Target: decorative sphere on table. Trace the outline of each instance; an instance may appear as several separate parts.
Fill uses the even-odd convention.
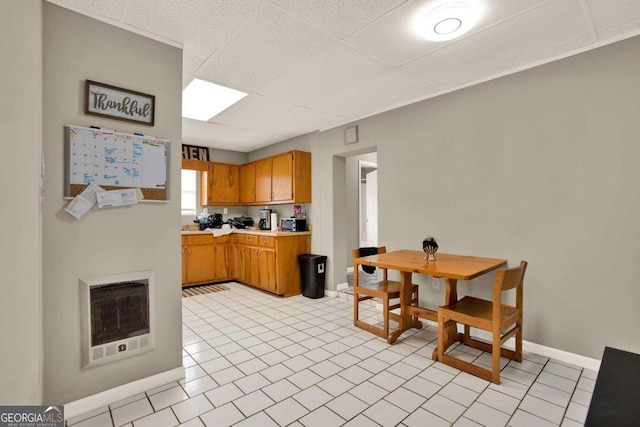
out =
[[[433,261],[437,258],[435,258],[435,253],[436,253],[438,249],[438,245],[436,240],[432,237],[427,237],[427,238],[423,240],[423,250],[426,254],[424,259],[426,260]]]

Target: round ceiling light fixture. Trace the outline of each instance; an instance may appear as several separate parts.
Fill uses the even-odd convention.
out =
[[[477,2],[473,0],[435,0],[430,3],[428,8],[422,19],[419,19],[418,28],[419,33],[425,38],[432,41],[444,41],[453,39],[461,36],[471,30],[479,20],[481,15],[481,11]]]

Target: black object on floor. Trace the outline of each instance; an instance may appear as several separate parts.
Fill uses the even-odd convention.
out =
[[[378,248],[376,247],[362,247],[364,248],[359,248],[359,256],[362,257],[379,254],[378,253]],[[375,271],[376,267],[367,265],[362,265],[362,270],[369,274],[373,274]]]
[[[314,299],[320,298],[324,297],[325,277],[326,273],[325,269],[327,260],[327,256],[311,254],[299,254],[298,258],[301,276],[301,289],[303,296]]]
[[[638,399],[640,392],[640,355],[608,347],[605,348],[601,364],[584,427],[607,427],[640,426],[640,405]]]

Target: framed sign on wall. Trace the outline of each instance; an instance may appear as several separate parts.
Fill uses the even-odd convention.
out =
[[[148,125],[154,127],[155,96],[117,87],[110,85],[89,80],[86,80],[85,87],[85,114],[92,115]]]

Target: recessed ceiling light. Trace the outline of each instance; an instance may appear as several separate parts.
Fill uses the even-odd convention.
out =
[[[421,36],[432,41],[444,41],[453,39],[461,36],[466,33],[477,23],[481,16],[481,10],[478,4],[475,0],[435,0],[430,2],[427,9],[416,22],[417,30]]]
[[[188,118],[204,121],[208,121],[213,117],[239,101],[247,95],[246,93],[195,78],[183,91],[182,104],[182,116]]]

